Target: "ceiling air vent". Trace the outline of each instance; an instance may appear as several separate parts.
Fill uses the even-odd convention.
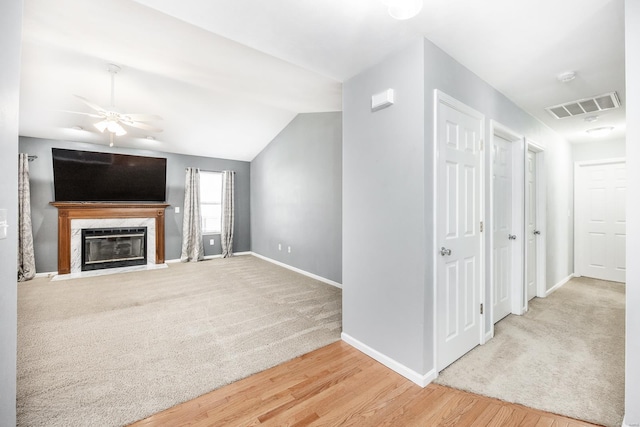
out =
[[[557,119],[576,116],[591,113],[618,108],[620,107],[620,101],[616,92],[609,93],[589,98],[583,99],[545,108],[551,115]]]

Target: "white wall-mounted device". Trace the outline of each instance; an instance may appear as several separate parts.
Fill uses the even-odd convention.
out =
[[[6,239],[7,237],[8,222],[7,217],[7,209],[0,209],[0,239]]]
[[[371,99],[371,107],[372,111],[377,111],[384,108],[394,104],[394,89],[391,88],[381,92],[373,95]]]

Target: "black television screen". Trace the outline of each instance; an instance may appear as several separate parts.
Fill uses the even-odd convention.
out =
[[[52,148],[55,201],[80,202],[164,202],[166,198],[166,158],[160,158]]]

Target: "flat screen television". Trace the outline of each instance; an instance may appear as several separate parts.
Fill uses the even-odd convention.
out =
[[[62,202],[164,202],[166,198],[166,158],[161,158],[52,148],[55,201]]]

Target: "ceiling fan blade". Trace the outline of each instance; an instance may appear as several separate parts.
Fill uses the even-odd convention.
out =
[[[124,122],[124,121],[120,123],[133,127],[154,132],[162,132],[163,130],[159,128],[148,125],[143,123],[135,122]]]
[[[85,98],[81,96],[77,95],[73,95],[77,98],[91,108],[99,112],[103,112],[107,111],[107,110],[89,101]]]
[[[123,118],[126,120],[134,122],[138,121],[139,122],[163,120],[161,116],[149,114],[134,113],[132,114],[122,114]]]
[[[69,113],[83,115],[95,118],[103,118],[103,116],[96,114],[81,112],[65,110],[59,110],[66,113]]]

